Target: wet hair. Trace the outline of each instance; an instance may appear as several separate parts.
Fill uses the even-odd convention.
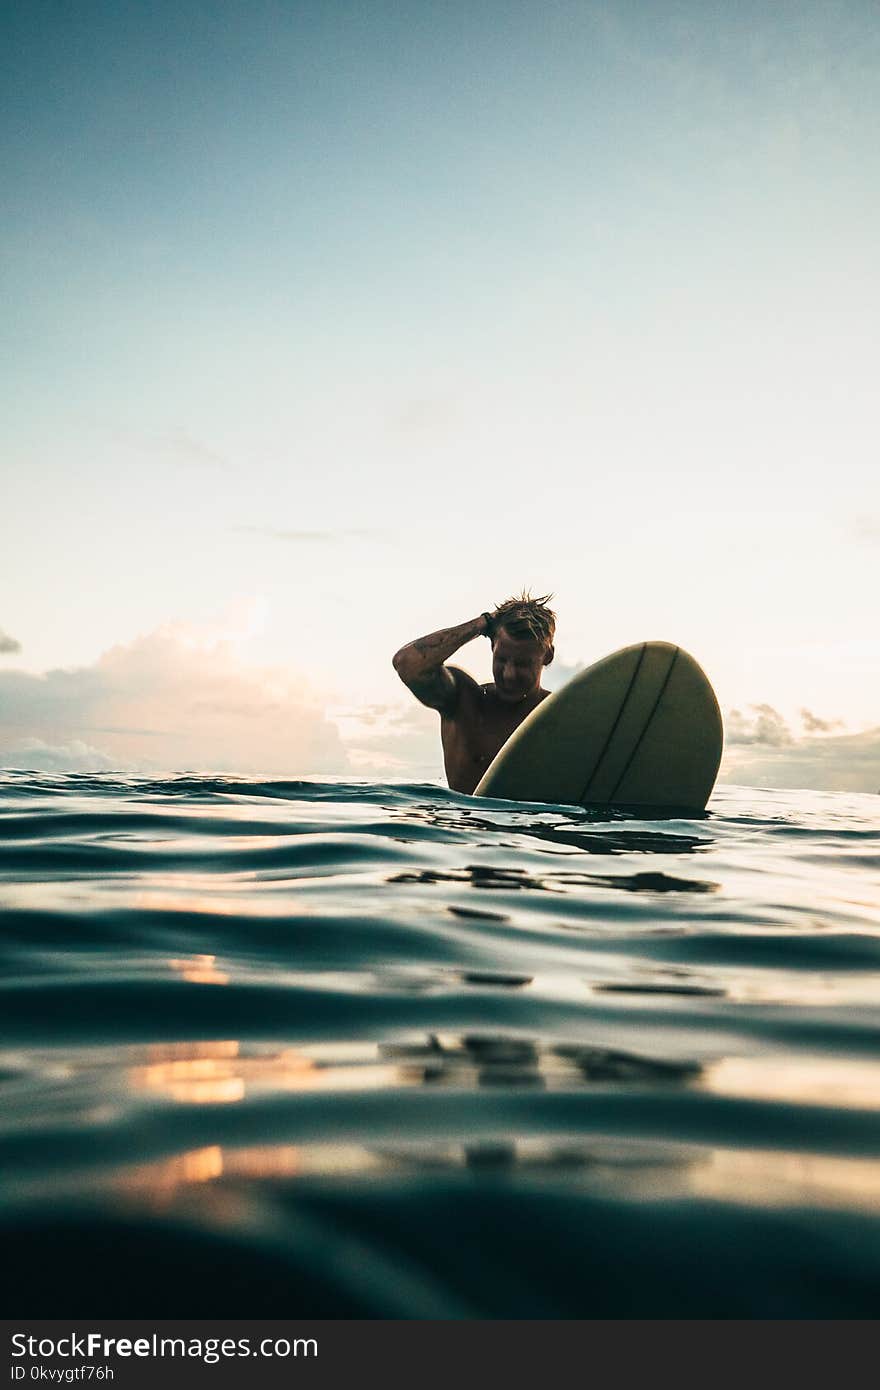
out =
[[[556,620],[555,614],[547,605],[553,594],[533,598],[525,589],[520,596],[511,598],[496,607],[491,615],[493,638],[501,626],[515,640],[533,639],[549,646],[554,642]]]

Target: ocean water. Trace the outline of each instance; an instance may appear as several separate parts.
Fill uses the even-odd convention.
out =
[[[672,819],[468,798],[434,785],[0,774],[0,1237],[7,1315],[157,1317],[875,1318],[880,1296],[880,797],[719,787],[702,818]]]

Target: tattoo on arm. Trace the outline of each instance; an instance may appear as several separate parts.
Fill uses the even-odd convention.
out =
[[[400,649],[393,658],[393,663],[400,677],[421,702],[445,713],[455,704],[459,691],[458,679],[461,674],[454,675],[443,663],[463,645],[487,631],[485,615],[481,615],[455,627],[446,628],[417,639]]]
[[[444,629],[412,642],[413,646],[420,655],[428,660],[442,650],[446,655],[450,644],[456,634],[456,629]]]

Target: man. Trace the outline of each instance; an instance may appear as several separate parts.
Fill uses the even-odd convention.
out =
[[[552,595],[534,599],[525,593],[460,625],[436,632],[403,646],[392,659],[396,671],[419,701],[440,713],[445,770],[450,789],[471,794],[491,761],[518,725],[550,692],[541,688],[542,671],[554,657],[555,614],[546,606]],[[466,643],[481,634],[490,638],[494,682],[481,685],[459,667],[444,665],[445,660]]]

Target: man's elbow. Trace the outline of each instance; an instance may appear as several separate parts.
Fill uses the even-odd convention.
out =
[[[411,674],[411,668],[406,647],[397,651],[392,658],[392,664],[398,675],[404,683],[408,683],[408,675]]]

